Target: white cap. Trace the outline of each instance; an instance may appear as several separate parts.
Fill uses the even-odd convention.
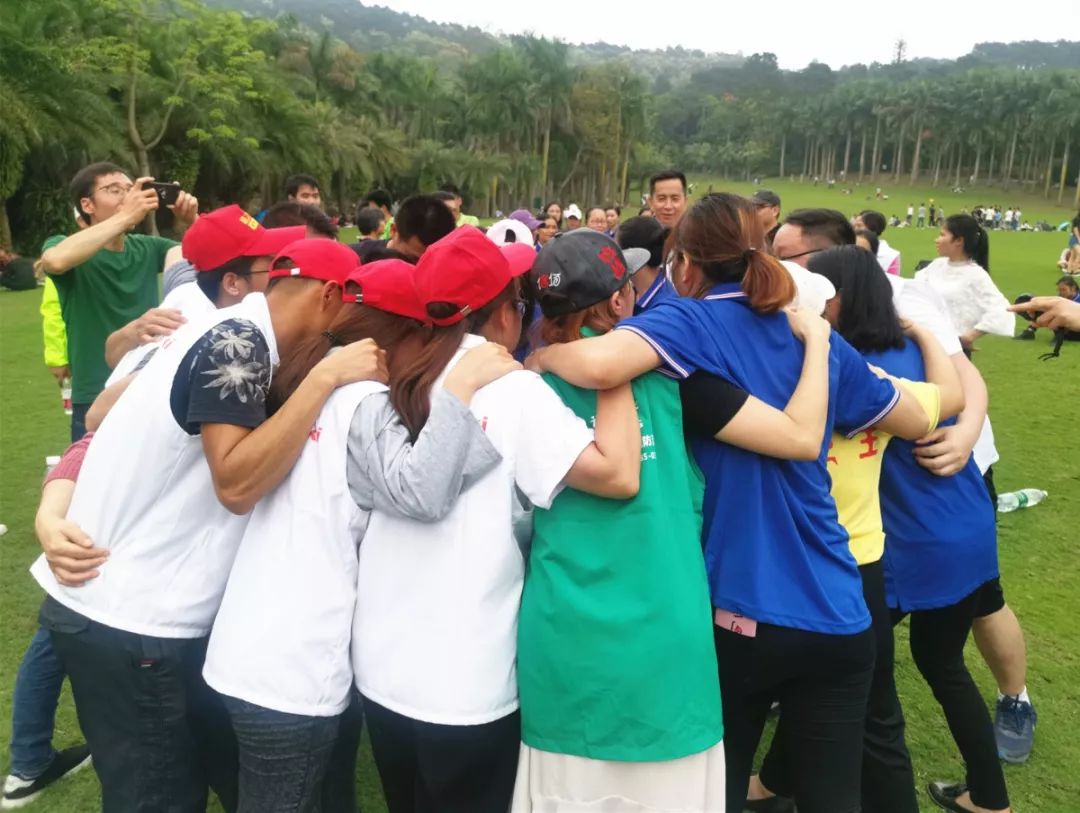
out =
[[[517,220],[505,219],[497,222],[488,228],[486,234],[496,245],[501,246],[513,243],[522,243],[529,246],[534,246],[533,234],[526,225]]]
[[[791,261],[780,261],[792,277],[797,289],[797,293],[793,305],[810,310],[819,315],[823,313],[827,301],[836,296],[836,291],[833,285],[826,277],[811,272],[805,268]]]
[[[568,218],[572,217],[581,220],[582,218],[582,213],[579,207],[575,204],[571,203],[564,212],[564,217]]]

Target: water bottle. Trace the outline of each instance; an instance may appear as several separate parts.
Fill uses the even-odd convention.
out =
[[[72,399],[72,385],[70,377],[64,377],[60,384],[63,408],[66,415],[70,416],[73,414]]]
[[[998,513],[1006,513],[1036,505],[1042,501],[1048,496],[1047,492],[1036,489],[1023,489],[1019,491],[1005,493],[998,495],[997,508]]]

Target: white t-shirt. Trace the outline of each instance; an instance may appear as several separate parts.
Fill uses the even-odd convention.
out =
[[[190,322],[167,339],[117,402],[89,445],[67,516],[110,554],[98,577],[75,589],[57,583],[43,555],[30,570],[42,588],[61,604],[101,624],[138,634],[166,638],[200,638],[210,631],[248,515],[235,516],[219,503],[199,435],[189,435],[177,422],[170,405],[173,382],[185,354],[213,325],[235,318],[249,319],[264,336],[273,366],[278,360],[276,343],[264,295],[251,293],[239,304]]]
[[[397,713],[426,722],[451,725],[478,725],[502,718],[518,708],[516,676],[516,632],[525,561],[512,530],[516,504],[522,496],[536,506],[549,507],[577,458],[593,440],[593,433],[535,373],[518,370],[477,391],[469,407],[503,460],[465,492],[442,521],[426,524],[374,510],[360,549],[352,655],[357,685],[362,694]],[[468,349],[484,341],[469,334],[447,369]]]
[[[897,275],[901,274],[900,259],[900,252],[892,247],[883,239],[879,237],[879,246],[877,256],[880,265],[884,271],[889,272],[895,262],[895,268],[891,273]]]
[[[976,263],[969,261],[954,263],[943,257],[939,257],[915,274],[915,279],[923,281],[943,298],[956,332],[961,335],[973,329],[986,333],[1011,337],[1015,330],[1015,315],[1007,310],[1010,303],[996,286],[986,271]]]
[[[892,275],[886,275],[893,287],[894,301],[898,314],[929,329],[950,356],[963,352],[962,345],[953,326],[944,302],[940,295],[923,281],[899,278]],[[984,421],[980,435],[973,449],[973,455],[982,474],[999,459],[991,424],[987,415]]]
[[[205,295],[195,282],[189,282],[177,286],[163,299],[159,307],[178,309],[187,321],[197,320],[215,310],[215,305]],[[110,386],[133,372],[148,353],[160,346],[161,342],[157,341],[139,345],[126,353],[119,361],[107,380],[105,386]]]
[[[341,387],[328,398],[290,475],[254,507],[229,576],[211,635],[203,671],[206,682],[220,693],[281,712],[309,716],[335,716],[347,707],[353,678],[349,655],[352,619],[355,607],[357,545],[367,515],[353,501],[346,478],[346,460],[350,422],[362,398],[387,389],[380,383],[364,381]]]

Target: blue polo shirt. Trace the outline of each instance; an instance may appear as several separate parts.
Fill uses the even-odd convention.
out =
[[[852,435],[876,423],[894,407],[899,395],[892,382],[875,377],[861,356],[835,332],[830,343],[828,416],[819,456],[814,462],[772,459],[708,438],[693,438],[690,445],[705,478],[703,545],[713,605],[774,625],[830,634],[853,634],[865,630],[870,624],[857,565],[849,550],[847,533],[839,523],[827,468],[828,445],[834,428]],[[715,286],[705,299],[671,298],[616,326],[642,336],[664,360],[661,371],[682,379],[699,370],[718,375],[778,409],[784,409],[800,378],[804,347],[793,335],[784,314],[764,315],[754,313],[737,283]]]
[[[662,267],[654,281],[634,306],[634,314],[637,315],[666,300],[679,295],[667,276],[666,267]]]
[[[963,470],[949,477],[938,477],[919,465],[914,455],[914,442],[893,437],[884,455],[880,483],[880,498],[885,539],[884,565],[888,606],[905,611],[943,608],[956,603],[998,574],[995,510],[973,455]],[[916,380],[926,380],[921,352],[909,341],[904,349],[865,354],[866,360],[895,376]],[[940,422],[943,427],[957,423],[954,418]]]

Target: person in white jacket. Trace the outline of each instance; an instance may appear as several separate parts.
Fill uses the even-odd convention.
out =
[[[950,316],[966,352],[970,353],[978,339],[987,333],[1011,337],[1015,331],[1015,319],[1008,309],[1010,303],[993,282],[989,273],[989,249],[987,232],[970,215],[958,214],[946,218],[936,242],[939,257],[928,266],[915,274],[915,278],[924,281],[944,298]]]

